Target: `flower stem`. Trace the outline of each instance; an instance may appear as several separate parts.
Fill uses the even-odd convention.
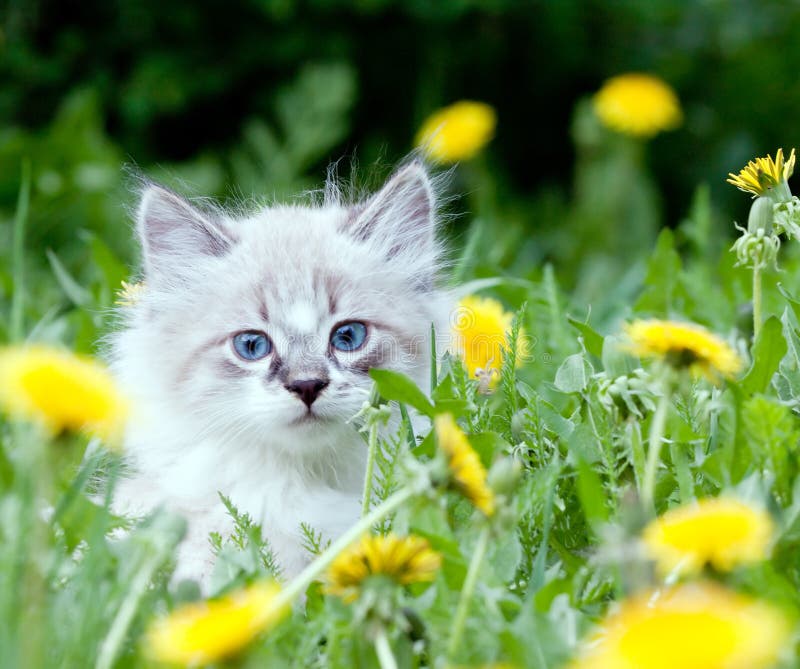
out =
[[[758,337],[760,332],[762,320],[762,293],[761,270],[760,263],[756,262],[753,267],[753,338],[754,342]]]
[[[314,579],[329,566],[342,550],[346,548],[374,524],[389,515],[417,493],[417,489],[410,487],[405,487],[396,492],[362,518],[344,534],[331,544],[310,564],[284,588],[276,598],[275,603],[277,609],[289,603],[298,595],[303,592]]]
[[[660,460],[660,453],[665,431],[666,420],[670,399],[669,386],[665,384],[650,426],[648,451],[641,493],[642,505],[647,514],[655,510],[654,497],[657,471]]]
[[[135,577],[125,599],[118,610],[107,635],[101,645],[96,664],[96,669],[107,669],[111,668],[123,643],[140,601],[148,587],[153,575],[163,560],[163,555],[156,553],[147,557]]]
[[[450,639],[447,650],[448,664],[452,664],[456,653],[461,643],[470,603],[476,586],[478,573],[487,550],[490,533],[490,527],[487,523],[483,528],[474,551],[463,586],[453,622]]]
[[[377,449],[378,422],[374,419],[369,427],[368,446],[368,457],[366,467],[362,500],[362,508],[361,517],[366,516],[370,508],[373,479],[374,467]]]
[[[31,166],[29,161],[25,160],[22,164],[21,183],[13,226],[12,249],[12,287],[10,322],[8,331],[10,340],[15,342],[24,340],[24,322],[25,278],[24,259],[25,229],[28,215],[30,196]]]
[[[384,627],[380,626],[375,634],[374,641],[374,645],[381,669],[397,669],[397,662],[391,649]]]

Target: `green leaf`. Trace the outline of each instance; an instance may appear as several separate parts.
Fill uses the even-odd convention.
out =
[[[638,366],[635,357],[624,349],[622,345],[622,341],[618,336],[610,335],[603,340],[602,357],[603,368],[610,379],[626,375],[634,371]]]
[[[800,319],[800,302],[782,283],[778,283],[777,288],[781,295],[786,299],[790,306],[794,314],[796,319]]]
[[[72,277],[53,251],[47,248],[46,254],[54,274],[59,284],[67,296],[76,306],[83,307],[88,305],[91,301],[91,294],[84,288]]]
[[[554,384],[557,389],[564,393],[577,393],[581,392],[586,388],[589,378],[594,371],[591,366],[585,359],[582,353],[579,353],[568,356],[561,365],[556,372]]]
[[[793,455],[797,450],[798,439],[800,435],[796,419],[788,407],[776,400],[761,394],[746,401],[742,409],[742,423],[743,435],[752,455],[750,459],[753,464],[769,472],[775,480],[774,491],[778,499],[785,502],[789,501],[791,483],[796,476],[793,464]]]
[[[594,527],[608,521],[609,514],[606,504],[602,481],[594,468],[583,459],[578,458],[576,464],[578,476],[577,481],[577,491],[581,506],[588,522]]]
[[[410,378],[403,374],[392,370],[380,369],[371,369],[370,375],[376,383],[381,396],[386,399],[401,402],[413,407],[422,414],[432,417],[436,414],[436,410],[426,396]]]
[[[666,228],[659,235],[654,252],[648,262],[647,273],[644,281],[645,289],[634,307],[635,311],[643,311],[666,316],[673,310],[676,293],[679,285],[679,278],[682,267],[681,260],[674,246],[674,235],[670,229]]]
[[[604,338],[587,323],[579,321],[571,316],[567,316],[567,320],[573,327],[579,331],[582,337],[587,351],[591,354],[599,358],[602,354]]]
[[[492,463],[496,455],[507,451],[510,447],[508,443],[498,434],[494,432],[483,432],[468,436],[470,444],[479,456],[484,466],[488,468]]]
[[[741,387],[744,392],[750,395],[765,392],[769,386],[770,382],[787,350],[787,344],[783,335],[781,321],[772,315],[763,325],[752,351],[753,363],[750,369],[741,381]]]

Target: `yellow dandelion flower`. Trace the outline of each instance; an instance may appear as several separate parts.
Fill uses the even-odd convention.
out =
[[[682,369],[687,368],[695,375],[701,375],[713,381],[720,377],[732,377],[741,370],[743,363],[738,354],[724,341],[701,326],[692,323],[651,319],[634,321],[624,327],[630,342],[628,349],[637,356],[644,358],[660,358],[675,368]]]
[[[249,644],[257,635],[275,625],[288,610],[288,606],[275,602],[281,587],[270,581],[262,581],[217,600],[189,604],[154,622],[145,637],[147,655],[156,661],[186,665],[206,664],[233,655]]]
[[[740,564],[754,563],[767,558],[774,530],[774,523],[767,512],[731,498],[712,498],[671,510],[649,524],[643,532],[643,542],[648,553],[655,561],[661,574],[668,574],[676,570],[686,573],[696,573],[707,563],[722,571],[728,571]]]
[[[90,358],[76,355],[64,350],[42,346],[25,347],[8,347],[0,350],[0,407],[13,416],[38,422],[51,432],[74,431],[85,431],[108,440],[113,440],[119,436],[129,409],[107,369]]]
[[[495,510],[495,500],[493,492],[487,483],[487,473],[477,454],[470,445],[466,437],[450,414],[439,414],[434,421],[434,427],[439,446],[448,459],[448,464],[454,487],[487,517],[491,517]]]
[[[399,537],[393,534],[383,536],[366,535],[356,544],[339,554],[328,568],[326,592],[352,600],[365,580],[373,576],[382,575],[388,577],[401,585],[432,581],[441,566],[442,559],[440,554],[432,549],[426,539],[416,536]]]
[[[424,122],[415,139],[416,146],[421,147],[432,160],[441,163],[452,163],[469,159],[478,153],[492,138],[496,124],[496,115],[494,109],[488,104],[471,101],[460,101],[435,112]]]
[[[606,81],[599,91],[594,95],[593,102],[594,111],[602,123],[610,129],[620,133],[646,139],[654,136],[660,132],[678,127],[683,119],[680,103],[673,89],[661,79],[648,74],[638,73],[629,73],[614,77]]]
[[[140,300],[145,288],[145,283],[143,282],[129,283],[122,280],[120,289],[117,292],[117,296],[115,302],[118,306],[132,307]]]
[[[715,584],[698,583],[683,586],[661,593],[648,592],[623,602],[618,609],[606,617],[599,630],[589,641],[582,655],[571,665],[571,669],[764,669],[775,662],[789,636],[790,628],[784,616],[771,606],[725,589]]]
[[[769,155],[752,160],[737,174],[729,173],[729,177],[726,181],[741,190],[750,193],[755,197],[764,195],[772,188],[787,180],[793,174],[796,158],[793,148],[788,160],[784,161],[783,148],[777,150],[775,160]]]
[[[502,304],[497,300],[470,295],[465,297],[460,301],[452,322],[453,336],[455,349],[462,358],[470,376],[479,379],[486,390],[496,387],[499,378],[503,350],[508,347],[507,333],[512,329],[513,314],[505,311]],[[520,336],[517,345],[517,365],[521,363],[526,352],[524,344],[524,336]]]

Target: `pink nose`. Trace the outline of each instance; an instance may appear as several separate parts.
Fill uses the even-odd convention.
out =
[[[297,394],[309,409],[324,388],[328,387],[329,381],[321,379],[311,379],[295,381],[285,386],[289,391]]]

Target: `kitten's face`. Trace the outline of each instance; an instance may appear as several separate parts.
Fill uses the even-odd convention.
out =
[[[303,437],[335,432],[367,401],[372,382],[367,372],[374,367],[389,367],[424,380],[427,373],[430,324],[439,321],[441,299],[432,287],[436,268],[432,192],[424,169],[414,163],[397,173],[378,194],[362,206],[280,207],[266,209],[248,219],[233,220],[223,215],[202,213],[168,191],[152,186],[145,192],[138,218],[144,246],[147,290],[137,309],[134,329],[149,341],[151,372],[175,411],[191,416],[200,432],[221,433],[228,439],[265,440],[292,449],[303,449]]]

